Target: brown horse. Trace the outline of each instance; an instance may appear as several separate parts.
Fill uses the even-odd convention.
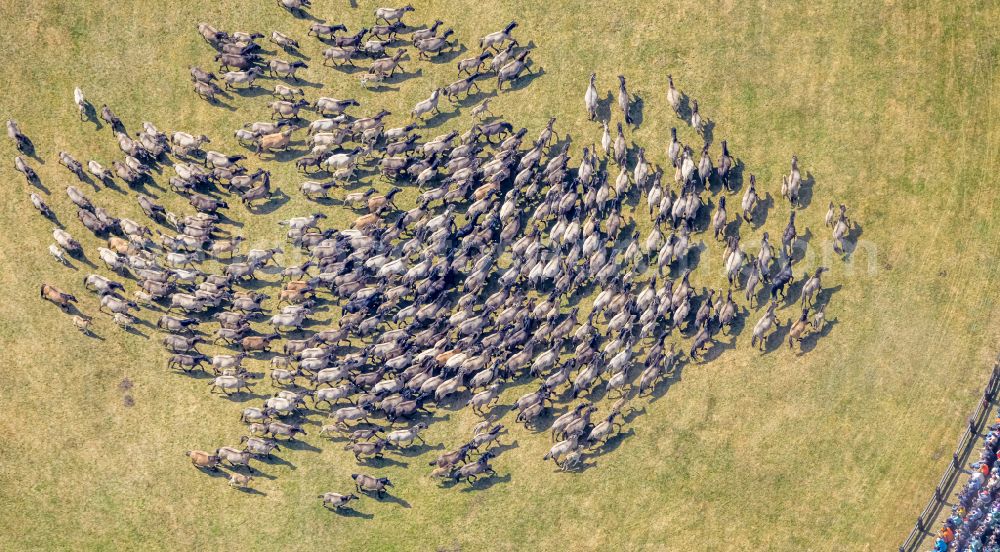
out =
[[[70,303],[74,303],[78,301],[72,294],[66,293],[49,284],[42,284],[40,290],[40,297],[53,303],[60,307],[64,311],[70,311]]]
[[[792,324],[789,331],[788,343],[789,349],[793,348],[793,342],[796,341],[800,343],[805,338],[805,333],[809,326],[808,315],[808,307],[802,309],[801,317]]]

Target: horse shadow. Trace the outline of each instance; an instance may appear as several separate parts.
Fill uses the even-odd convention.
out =
[[[371,457],[358,460],[358,465],[378,468],[393,467],[398,467],[405,468],[409,465],[408,462],[404,462],[385,456],[381,456],[377,457]]]
[[[819,340],[827,336],[839,322],[836,318],[825,321],[825,322],[819,332],[811,332],[800,341],[800,355],[810,352],[815,348]]]
[[[705,363],[711,362],[719,358],[725,351],[735,349],[736,347],[736,334],[730,334],[731,336],[727,343],[720,340],[714,340],[711,346],[706,350],[702,356],[702,362]]]
[[[136,323],[139,325],[144,326],[151,329],[155,331],[158,327],[156,325],[142,318],[136,318]]]
[[[237,283],[244,288],[251,291],[258,291],[265,288],[270,288],[276,286],[276,282],[270,282],[257,277],[247,280],[243,280]],[[246,313],[255,317],[264,315],[264,313],[259,311],[252,313]],[[264,357],[268,359],[274,356],[274,351],[267,351],[264,353],[272,353],[269,355],[265,354]],[[244,262],[247,256],[243,255],[239,255],[236,257],[239,261]],[[258,271],[267,274],[262,268],[267,268],[262,266]],[[255,335],[260,335],[259,333]]]
[[[231,104],[217,98],[212,98],[205,100],[210,104],[216,107],[219,107],[231,112],[237,111],[237,108]]]
[[[499,412],[504,410],[504,406],[498,402],[494,402],[486,413],[485,416],[492,416],[496,415],[498,418],[503,414],[499,414]]]
[[[177,152],[174,154],[177,160],[190,163],[195,162],[203,164],[206,157],[205,151],[201,149],[195,149],[188,152],[182,153]],[[254,88],[233,89],[237,91],[242,90],[250,90],[259,89],[264,90],[260,87],[252,87]],[[177,163],[169,163],[172,166]]]
[[[492,98],[497,96],[496,91],[489,92],[479,89],[473,93],[468,93],[465,97],[451,103],[460,108],[468,108],[474,104],[477,105],[482,102],[481,98],[488,97]],[[491,117],[489,118],[484,118],[482,122],[484,123],[496,117]]]
[[[432,445],[425,443],[415,446],[413,445],[395,449],[395,453],[401,456],[410,458],[418,456],[430,451],[439,450],[444,450],[445,446],[439,442],[437,445]]]
[[[36,176],[32,178],[25,178],[29,183],[47,195],[50,195],[51,192],[48,187],[44,185],[41,181],[39,177]]]
[[[702,135],[704,139],[706,145],[712,144],[714,140],[714,129],[716,125],[715,121],[706,118],[706,119],[703,123],[702,131]]]
[[[749,315],[749,310],[745,307],[740,307],[737,313],[734,317],[726,333],[721,333],[721,335],[732,336],[740,336],[746,326],[747,319]]]
[[[514,423],[522,424],[525,430],[535,434],[540,434],[549,430],[557,417],[557,414],[564,413],[565,408],[558,412],[551,408],[547,408],[543,413],[528,421],[517,421]],[[597,402],[591,398],[599,391],[595,388],[581,392],[579,396],[586,394],[588,401]]]
[[[141,305],[145,308],[151,311],[156,312],[166,312],[163,306],[154,302],[150,302],[150,303]],[[156,327],[151,325],[149,326],[154,328]],[[144,323],[144,325],[149,323]]]
[[[60,263],[65,267],[74,271],[79,271],[79,267],[70,262],[67,255],[63,258],[66,259]],[[62,224],[57,226],[62,227]]]
[[[296,159],[302,155],[301,151],[290,149],[287,149],[279,151],[272,152],[272,160],[279,162],[287,162]]]
[[[360,71],[366,71],[366,68],[355,65],[350,63],[345,62],[343,63],[335,63],[332,65],[324,65],[324,66],[339,72],[351,75]]]
[[[84,335],[89,338],[98,340],[99,341],[105,341],[105,338],[95,333],[91,330],[91,331],[85,333],[81,332]]]
[[[796,305],[801,296],[802,289],[807,279],[803,276],[788,284],[785,289],[781,306],[791,306]]]
[[[526,76],[520,76],[514,81],[510,83],[510,87],[506,91],[517,91],[525,88],[538,78],[546,74],[543,68],[539,68]],[[502,89],[498,88],[497,93],[504,91]]]
[[[97,269],[97,265],[94,262],[90,261],[82,251],[72,254],[71,253],[70,257],[84,264],[93,269]]]
[[[270,95],[272,93],[262,86],[254,85],[255,86],[240,88],[230,88],[226,90],[230,92],[235,96],[238,96],[244,98],[256,98],[262,96]]]
[[[150,175],[143,175],[141,179],[133,189],[140,192],[144,192],[155,198],[157,196],[151,192],[150,188],[166,191],[166,188],[157,183]]]
[[[613,452],[619,448],[624,441],[636,435],[635,428],[629,428],[629,430],[624,432],[620,431],[606,440],[601,446],[597,448],[595,452],[600,455],[608,454]]]
[[[293,471],[297,469],[297,466],[296,466],[287,460],[278,456],[270,455],[272,456],[266,456],[256,459],[261,463],[268,465],[283,465]]]
[[[763,353],[765,354],[773,352],[780,348],[785,341],[788,333],[792,326],[793,320],[789,320],[789,323],[785,324],[780,324],[780,321],[776,321],[775,330],[764,338],[765,344]]]
[[[519,447],[519,440],[515,440],[510,443],[506,444],[499,444],[488,450],[495,452],[495,455],[498,456],[504,452],[515,449]]]
[[[222,224],[230,225],[237,228],[242,228],[245,224],[241,221],[235,220],[230,218],[225,214],[221,212],[216,212],[219,218],[217,222],[221,225]]]
[[[26,143],[23,147],[18,147],[18,152],[33,159],[41,164],[45,164],[45,161],[41,157],[37,155],[35,145],[29,138]]]
[[[262,479],[271,480],[276,480],[277,476],[264,472],[258,468],[253,470],[249,472],[253,477]],[[238,470],[234,467],[233,470],[235,472]]]
[[[799,208],[805,209],[811,204],[815,182],[815,179],[811,172],[807,171],[805,176],[801,181],[798,197],[798,204]]]
[[[608,91],[605,97],[598,100],[596,110],[597,116],[597,120],[604,121],[608,121],[610,127],[611,117],[611,106],[615,104],[615,99],[612,92]]]
[[[629,106],[629,117],[631,121],[631,125],[633,129],[638,129],[642,123],[644,118],[644,101],[642,97],[635,95]]]
[[[844,244],[843,255],[845,260],[849,258],[857,247],[858,240],[863,232],[861,225],[853,221],[847,235],[843,239]]]
[[[290,53],[289,49],[270,41],[270,38],[267,39],[270,44],[274,44],[274,48],[270,49],[258,44],[260,47],[254,50],[253,53],[260,55],[263,59],[272,56],[277,56],[281,53]],[[264,71],[266,76],[268,69],[267,65],[261,65],[258,67]],[[332,45],[332,43],[328,43],[327,39],[316,37],[320,41],[327,44]]]
[[[685,93],[679,91],[680,97],[678,105],[678,108],[675,113],[677,117],[685,121],[689,121],[692,112],[691,107],[691,98]]]
[[[801,235],[797,236],[795,242],[792,243],[792,258],[794,262],[800,262],[805,256],[809,243],[813,237],[812,232],[810,228],[806,228],[805,232]]]
[[[302,9],[287,9],[288,12],[294,17],[302,20],[321,23],[323,20]]]
[[[302,78],[297,78],[285,77],[280,79],[276,78],[273,80],[280,80],[287,83],[291,83],[293,85],[304,88],[313,88],[320,89],[324,87],[322,83],[310,81]]]
[[[567,132],[559,139],[551,143],[547,151],[562,151],[563,148],[568,146],[572,144],[573,139],[571,134]]]
[[[641,415],[646,414],[646,407],[644,406],[640,408],[629,407],[627,413],[623,413],[622,418],[623,423],[629,423]]]
[[[305,199],[326,207],[332,207],[340,202],[340,198],[329,196],[325,197],[321,196],[309,196]],[[330,188],[330,192],[338,188],[350,189],[345,186],[337,186]]]
[[[407,501],[403,499],[388,493],[386,493],[381,496],[374,494],[369,495],[372,499],[382,503],[389,503],[396,504],[404,508],[411,508],[411,504]]]
[[[327,509],[341,517],[353,518],[357,518],[369,520],[374,518],[374,514],[360,512],[351,508],[331,508],[327,507]]]
[[[757,230],[764,226],[768,218],[769,212],[774,209],[775,201],[774,196],[769,192],[765,192],[764,196],[760,199],[751,216],[752,221],[751,225],[752,229]]]
[[[444,398],[444,401],[436,403],[436,411],[445,411],[454,412],[464,408],[471,394],[466,390],[464,391],[458,391]]]
[[[255,209],[249,206],[248,206],[247,210],[256,215],[269,215],[292,199],[280,189],[279,189],[274,192],[273,193],[266,203],[260,205]]]
[[[405,26],[403,28],[390,38],[387,37],[385,47],[386,49],[395,48],[400,48],[412,44],[412,41],[401,38],[402,35],[407,34],[411,34],[419,29],[415,27]],[[388,57],[388,54],[384,51],[380,52],[365,52],[365,54],[372,59],[378,59]]]
[[[103,183],[106,189],[109,189],[120,194],[126,195],[129,193],[119,186],[113,178],[105,179],[100,181]]]
[[[235,402],[242,403],[251,400],[259,400],[266,399],[268,395],[241,391],[222,395],[225,399],[231,402]]]
[[[597,466],[597,462],[587,462],[584,460],[577,465],[573,467],[567,468],[560,468],[552,471],[557,472],[562,472],[583,473],[589,469]]]
[[[742,159],[736,158],[728,176],[728,184],[727,188],[730,193],[736,193],[743,187],[744,177],[746,167]]]
[[[429,61],[433,64],[439,64],[448,63],[454,60],[461,54],[469,50],[464,44],[460,44],[457,47],[453,47],[446,52],[442,52],[433,57]]]
[[[838,292],[844,287],[841,283],[835,286],[820,289],[817,293],[816,298],[813,302],[812,307],[817,308],[825,307],[832,298],[832,296]]]
[[[423,121],[428,129],[437,127],[449,120],[459,116],[461,113],[460,109],[456,109],[448,112],[440,111],[430,118]]]
[[[215,478],[229,478],[228,474],[224,470],[217,468],[209,468],[195,467],[198,471],[208,476]]]
[[[666,377],[661,378],[654,386],[650,394],[652,398],[649,401],[650,404],[654,403],[664,396],[672,385],[677,382],[680,381],[683,370],[687,363],[679,360],[675,363],[673,371]]]
[[[213,374],[207,372],[202,369],[198,370],[193,369],[188,371],[174,369],[171,373],[184,375],[192,379],[199,380],[205,380],[214,379],[216,376]]]
[[[698,266],[700,262],[702,254],[709,250],[709,246],[702,240],[695,244],[690,245],[686,254],[682,258],[678,258],[675,262],[670,265],[668,273],[672,278],[678,278],[682,276],[685,271],[689,270],[694,271]]]
[[[695,336],[699,330],[691,316],[689,314],[689,318],[681,322],[685,326],[678,325],[674,326],[681,337],[685,337],[690,338]],[[692,314],[698,310],[695,307],[696,303],[692,303]]]
[[[744,220],[741,216],[736,216],[734,219],[729,221],[726,225],[723,231],[723,235],[726,237],[736,235],[740,235],[740,231]]]
[[[639,148],[642,147],[633,140],[631,146],[626,148],[625,165],[626,169],[636,164],[638,158]],[[596,145],[593,151],[596,157]],[[613,151],[613,144],[612,149]]]
[[[95,130],[100,130],[103,126],[100,122],[96,109],[89,101],[85,101],[81,115],[84,122],[93,122],[95,125]]]
[[[401,89],[399,87],[387,86],[380,82],[374,85],[369,85],[367,88],[368,91],[376,93],[386,91],[397,91]]]
[[[224,87],[218,89],[217,94],[227,99],[232,99],[233,95],[228,92]],[[164,156],[166,164],[173,164],[168,158]],[[161,162],[158,158],[156,162]]]
[[[399,84],[412,78],[417,78],[422,77],[424,72],[421,67],[414,71],[404,71],[401,66],[397,66],[398,71],[395,72],[390,76],[386,78],[381,82],[389,84]],[[363,70],[365,68],[359,68]]]
[[[483,491],[492,487],[497,484],[509,483],[512,479],[510,474],[508,473],[501,476],[496,475],[485,478],[481,478],[467,484],[461,491],[465,493],[479,491]]]
[[[598,283],[594,281],[589,281],[582,287],[576,290],[576,292],[567,299],[566,307],[571,309],[579,305],[580,302],[585,298],[592,296],[598,285]]]
[[[239,492],[249,495],[254,495],[267,496],[267,493],[248,487],[239,487],[235,489]]]
[[[77,177],[80,182],[84,184],[87,184],[94,188],[95,192],[100,190],[100,188],[92,177],[88,174],[84,173],[82,177],[79,176]]]
[[[287,449],[292,450],[314,452],[321,452],[321,449],[301,440],[287,440],[281,442],[280,446]]]

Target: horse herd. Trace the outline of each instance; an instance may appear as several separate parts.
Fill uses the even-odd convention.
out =
[[[222,91],[214,84],[253,86],[267,74],[287,82],[274,84],[273,121],[247,122],[234,137],[258,153],[292,150],[304,179],[297,190],[314,200],[374,172],[392,184],[385,194],[371,188],[344,196],[342,203],[360,212],[348,229],[327,228],[323,208],[280,221],[287,242],[279,248],[241,250],[242,236],[230,233],[221,212],[236,216],[227,200],[236,195],[248,208],[271,197],[269,170],[247,168],[245,156],[206,149],[210,136],[179,131],[167,133],[147,122],[133,137],[108,105],[99,110],[124,155],[107,169],[94,159],[85,165],[64,151],[57,157],[75,179],[110,184],[119,179],[132,189],[145,221],[115,216],[72,185],[65,189],[83,227],[105,242],[96,252],[112,276],[90,274],[83,282],[115,324],[130,329],[140,313],[157,310],[170,370],[210,372],[210,391],[230,395],[260,387],[246,361],[266,361],[273,395],[241,412],[248,431],[238,445],[185,453],[196,467],[212,471],[229,464],[234,487],[250,485],[253,460],[269,456],[309,428],[308,414],[328,410],[319,435],[345,441],[344,448],[362,464],[422,442],[438,409],[463,405],[482,418],[467,441],[436,456],[429,476],[455,482],[493,476],[501,439],[512,423],[550,431],[554,443],[544,458],[569,471],[603,449],[636,411],[631,402],[651,394],[685,363],[699,362],[751,308],[764,309],[752,329],[751,346],[766,347],[794,272],[802,175],[795,157],[780,189],[791,210],[776,252],[765,231],[757,254],[743,250],[739,231],[732,232],[726,198],[740,186],[739,164],[724,140],[713,164],[709,142],[694,148],[680,142],[675,128],[665,148],[667,168],[649,161],[647,150],[627,142],[624,129],[634,124],[634,100],[622,75],[617,79],[620,120],[612,137],[609,120],[600,121],[601,149],[582,147],[579,164],[572,166],[569,139],[558,143],[554,117],[533,142],[510,121],[487,118],[488,99],[470,110],[471,126],[422,141],[415,133],[441,98],[472,93],[478,79],[492,71],[499,88],[529,70],[528,49],[518,49],[513,22],[479,40],[480,53],[457,63],[462,80],[438,89],[414,107],[405,125],[387,129],[388,111],[351,115],[364,107],[358,100],[321,97],[309,103],[293,85],[304,63],[265,58],[257,32],[225,32],[203,23],[197,31],[216,51],[222,77],[197,67],[189,68],[196,93],[211,100]],[[345,64],[367,55],[371,80],[391,79],[407,49],[387,53],[406,33],[422,59],[456,46],[440,20],[416,30],[401,22],[412,6],[376,9],[374,24],[349,35],[345,25],[316,22],[305,33],[327,43],[323,59]],[[789,322],[788,347],[823,327],[822,267],[802,275],[801,315]],[[728,289],[697,289],[693,237],[708,231],[721,243]],[[153,166],[170,167],[169,189],[186,200],[193,212],[175,214],[142,190],[153,178]],[[78,330],[92,332],[92,319],[76,311],[77,297],[46,282],[39,295],[70,313]],[[665,100],[702,137],[705,120],[668,77]],[[58,226],[48,251],[61,263],[85,256],[81,242]],[[841,252],[852,225],[844,206],[831,205],[825,219]],[[765,207],[752,174],[740,203],[742,219],[753,222]],[[354,490],[382,496],[393,484],[386,478],[353,473]],[[583,98],[589,120],[599,120],[597,74],[591,76]],[[22,153],[35,148],[14,120],[7,123],[8,134]],[[325,507],[343,508],[359,496],[330,492],[318,496]],[[409,186],[420,191],[416,203],[405,210],[395,204],[397,194]],[[268,38],[286,51],[299,49],[298,41],[275,30]],[[83,119],[97,114],[78,88],[73,99]],[[40,178],[20,154],[14,165],[32,184]],[[39,194],[29,194],[40,215],[55,220],[55,214]],[[306,128],[309,151],[294,151],[293,132]],[[305,262],[271,269],[287,252],[301,255]],[[277,0],[293,13],[310,7],[307,0]],[[330,327],[314,329],[320,312],[335,313]],[[628,216],[649,218],[644,239]],[[231,349],[211,356],[198,349],[209,343]],[[300,126],[306,107],[320,117]],[[705,213],[706,197],[716,197],[714,213]],[[280,281],[262,278],[280,269]]]

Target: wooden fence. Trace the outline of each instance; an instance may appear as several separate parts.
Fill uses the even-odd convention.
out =
[[[991,406],[1000,385],[1000,361],[994,367],[988,383],[974,412],[970,417],[953,455],[930,500],[917,519],[914,527],[900,548],[898,552],[916,552],[926,538],[934,533],[936,527],[933,526],[962,473],[962,467],[972,451],[977,447],[980,428],[984,428],[990,417]]]

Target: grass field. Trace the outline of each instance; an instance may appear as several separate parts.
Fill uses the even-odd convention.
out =
[[[81,336],[55,307],[37,299],[42,280],[76,293],[85,312],[96,313],[96,301],[79,283],[90,267],[59,268],[46,252],[52,226],[31,210],[25,180],[12,170],[13,146],[5,140],[0,170],[6,193],[0,204],[0,363],[6,372],[0,394],[1,549],[205,549],[221,547],[307,549],[330,545],[347,550],[612,550],[889,550],[901,543],[930,493],[983,386],[997,349],[997,204],[1000,7],[990,2],[862,2],[822,5],[775,2],[585,3],[502,2],[495,6],[457,0],[414,3],[411,25],[443,18],[467,47],[513,18],[522,23],[515,35],[537,47],[531,58],[545,71],[523,88],[496,98],[491,109],[536,135],[551,115],[574,139],[574,153],[600,138],[581,101],[589,73],[597,71],[601,90],[611,91],[620,72],[642,99],[641,127],[630,135],[662,165],[669,127],[679,125],[663,97],[667,72],[714,123],[715,144],[724,139],[772,197],[793,153],[816,181],[798,229],[811,228],[816,256],[829,234],[822,221],[828,200],[847,203],[863,231],[851,265],[834,260],[828,277],[830,330],[804,355],[782,347],[763,356],[751,348],[747,330],[715,361],[685,366],[678,380],[627,425],[632,432],[581,474],[562,474],[541,461],[550,437],[515,428],[505,441],[518,443],[494,463],[501,477],[476,489],[440,487],[426,475],[426,463],[437,451],[398,457],[383,468],[359,467],[339,445],[311,435],[264,470],[253,494],[237,492],[192,468],[182,451],[235,443],[242,434],[237,403],[209,395],[205,380],[168,373],[155,329],[139,327],[149,340],[125,335],[99,315],[96,339]],[[107,163],[120,155],[109,131],[79,121],[71,97],[77,84],[97,106],[108,102],[133,130],[145,119],[164,129],[210,134],[216,150],[240,151],[230,134],[245,121],[268,119],[264,96],[227,98],[230,109],[214,107],[193,95],[186,66],[211,66],[212,52],[194,29],[201,20],[227,30],[281,30],[300,39],[311,66],[301,75],[331,96],[360,98],[369,113],[386,106],[393,126],[434,86],[454,81],[454,65],[409,60],[407,70],[423,72],[376,94],[363,91],[353,76],[320,66],[318,42],[305,36],[307,25],[267,0],[145,3],[104,0],[0,0],[3,66],[0,72],[0,116],[18,119],[44,163],[33,161],[62,221],[95,259],[96,240],[80,226],[63,191],[72,178],[55,160],[59,149]],[[271,213],[251,216],[238,204],[230,210],[254,245],[274,242],[278,220],[315,210],[299,195],[293,167],[272,164],[274,183],[291,198]],[[358,502],[356,518],[323,511],[315,495],[351,488],[350,472],[384,473],[395,482],[394,500]],[[371,22],[374,5],[315,0],[311,13],[355,28]],[[475,419],[467,411],[445,411],[426,436],[451,448],[465,438]],[[105,189],[89,193],[96,203],[139,220],[135,199]],[[724,285],[713,243],[695,285]],[[777,197],[763,228],[778,236],[787,219],[788,206]],[[445,106],[439,129],[468,128],[468,115]],[[354,216],[337,206],[328,223],[339,226]],[[179,211],[183,202],[171,196],[164,201]],[[686,126],[681,140],[698,141]]]

